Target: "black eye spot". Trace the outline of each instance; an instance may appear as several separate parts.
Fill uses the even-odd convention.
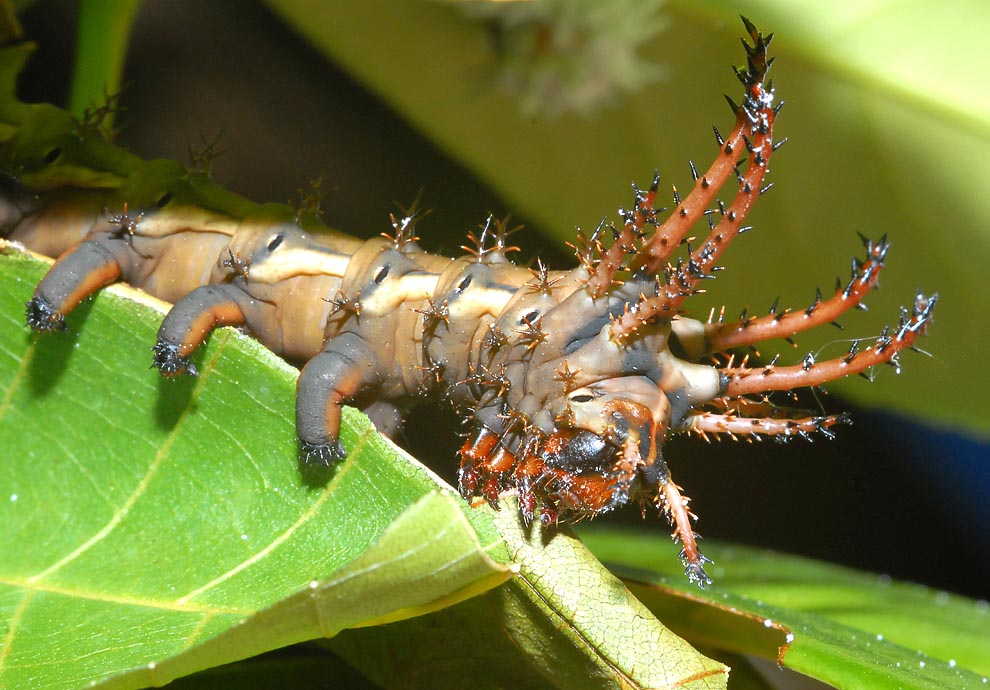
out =
[[[390,270],[390,265],[385,263],[379,270],[373,279],[376,284],[381,284],[388,275]]]
[[[281,233],[272,238],[269,242],[267,246],[267,251],[273,251],[279,247],[283,243],[284,237]]]
[[[533,310],[521,316],[519,323],[520,325],[531,324],[535,324],[536,319],[539,317],[539,310]]]
[[[455,291],[459,293],[463,292],[469,287],[473,280],[472,276],[468,275],[456,286]]]
[[[570,402],[579,403],[585,403],[590,402],[594,400],[594,396],[589,394],[579,394],[573,396],[569,398]]]
[[[60,157],[62,152],[60,148],[56,147],[46,153],[43,159],[46,164],[52,164]]]
[[[166,192],[160,196],[156,202],[156,207],[162,208],[168,204],[172,200],[173,196],[171,192]]]

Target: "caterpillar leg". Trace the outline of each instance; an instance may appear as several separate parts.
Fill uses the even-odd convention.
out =
[[[342,404],[362,391],[381,383],[381,377],[375,354],[367,343],[357,334],[349,332],[333,338],[322,351],[308,362],[301,372],[297,386],[296,426],[306,463],[328,466],[345,458],[346,453],[339,441],[339,434]]]
[[[500,437],[485,427],[481,427],[478,432],[467,441],[460,451],[460,467],[458,475],[458,488],[463,498],[468,499],[478,491],[497,510],[499,494],[507,487],[506,481],[510,473],[516,465],[516,457],[500,444]],[[532,506],[527,510],[527,502],[533,500],[531,495],[520,496],[520,505],[524,515],[529,519],[532,515]]]
[[[210,332],[219,326],[244,324],[246,320],[247,303],[252,299],[242,290],[233,284],[213,284],[198,288],[176,303],[165,318],[159,330],[156,344],[153,348],[153,364],[165,378],[170,378],[184,374],[195,376],[198,372],[189,357],[202,343]]]
[[[685,574],[690,582],[696,582],[701,589],[713,582],[704,569],[704,564],[713,562],[701,553],[696,541],[701,537],[693,529],[692,522],[698,518],[689,509],[690,499],[682,494],[679,486],[670,481],[669,477],[661,483],[657,501],[660,508],[667,517],[674,530],[672,537],[674,541],[682,543],[682,549],[678,556],[685,568]]]
[[[631,436],[623,445],[622,452],[623,463],[618,469],[625,474],[627,486],[631,485],[633,477],[639,472],[650,487],[656,486],[653,500],[673,528],[672,539],[682,545],[679,557],[689,581],[703,588],[713,582],[706,572],[704,566],[712,561],[701,553],[697,542],[702,537],[693,530],[693,523],[698,517],[689,509],[690,499],[681,493],[681,489],[672,479],[669,468],[662,454],[659,439],[666,435],[669,423],[669,415],[663,415],[662,424],[651,427],[649,436],[638,440]],[[651,442],[644,444],[645,438],[652,438]]]
[[[38,285],[31,300],[26,303],[26,322],[31,329],[38,332],[65,330],[65,316],[83,300],[103,287],[120,279],[123,267],[129,265],[128,248],[122,241],[112,239],[107,241],[84,241],[62,255]]]
[[[469,500],[475,493],[481,480],[481,470],[480,465],[486,461],[496,448],[498,443],[498,436],[486,428],[482,426],[464,445],[460,451],[460,466],[458,474],[458,486],[460,494],[465,500]]]

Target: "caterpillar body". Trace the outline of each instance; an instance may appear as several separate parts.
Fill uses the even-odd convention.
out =
[[[120,279],[174,303],[153,347],[153,362],[165,377],[197,373],[190,357],[215,326],[243,325],[269,349],[304,364],[298,382],[297,427],[303,461],[331,466],[347,456],[338,439],[341,406],[348,402],[364,409],[383,433],[394,433],[408,407],[424,397],[446,400],[465,418],[470,433],[460,452],[459,489],[466,498],[479,495],[496,505],[502,491],[516,490],[523,517],[549,523],[603,513],[630,502],[656,505],[672,523],[687,577],[702,586],[709,583],[685,496],[673,481],[662,446],[671,433],[788,438],[829,431],[845,417],[783,409],[768,400],[769,393],[813,386],[895,360],[927,327],[937,297],[918,294],[896,328],[834,360],[752,366],[730,350],[827,324],[858,304],[875,284],[888,252],[887,240],[866,241],[866,259],[854,261],[851,279],[808,307],[729,322],[695,320],[680,314],[682,306],[715,271],[730,241],[747,230],[745,216],[766,187],[765,176],[774,151],[773,126],[779,109],[767,80],[769,39],[746,20],[748,65],[735,71],[745,90],[731,133],[718,139],[718,155],[704,174],[694,173],[694,186],[663,220],[656,208],[659,175],[645,191],[634,186],[634,201],[615,226],[604,224],[575,243],[579,266],[565,271],[521,267],[510,262],[507,226],[490,217],[457,260],[424,252],[414,236],[416,213],[392,219],[392,233],[365,241],[324,229],[314,218],[298,219],[287,206],[256,206],[218,189],[207,177],[163,161],[142,162],[112,146],[61,113],[62,132],[25,155],[15,133],[0,149],[5,178],[0,223],[7,237],[59,259],[26,304],[27,322],[36,331],[59,330],[78,302],[107,284]],[[84,143],[111,151],[86,185],[67,185],[57,171],[76,164]],[[704,217],[709,221],[703,242],[692,248],[687,235]],[[729,204],[716,197],[724,188],[735,189]],[[673,259],[686,243],[687,257]]]

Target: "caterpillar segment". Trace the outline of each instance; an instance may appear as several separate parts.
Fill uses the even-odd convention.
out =
[[[68,189],[56,194],[34,194],[22,188],[15,179],[0,177],[0,236],[20,243],[45,256],[59,256],[66,250],[82,241],[92,229],[106,205],[109,194],[106,190],[78,189]]]
[[[87,191],[92,198],[87,206],[87,216],[79,221],[77,237],[63,237],[65,247],[52,268],[39,284],[26,307],[28,324],[36,331],[64,330],[66,316],[84,299],[113,282],[122,281],[143,289],[165,301],[174,302],[198,286],[222,280],[225,274],[215,266],[215,257],[227,247],[238,223],[234,214],[243,203],[227,212],[205,208],[185,170],[171,161],[158,160],[142,164],[113,192]],[[18,226],[10,234],[11,238],[33,247],[31,233],[38,233],[39,227]],[[36,220],[33,226],[58,224],[62,218],[50,215]],[[69,199],[84,192],[68,190]]]
[[[48,256],[58,256],[86,238],[98,222],[108,194],[105,190],[72,189],[58,194],[37,195],[23,189],[12,179],[3,182],[3,200],[0,209],[0,228],[7,239],[20,243]],[[45,287],[40,297],[26,303],[26,320],[35,331],[61,330],[65,328],[63,315],[51,306],[51,300],[44,295],[53,295],[55,303],[68,310],[88,294],[113,281],[114,277],[101,278],[99,270],[74,281],[68,277],[79,272],[67,265]],[[98,255],[90,259],[102,264]],[[79,262],[79,259],[69,259],[67,263]]]
[[[222,249],[214,254],[210,278],[176,302],[163,322],[153,352],[153,363],[165,377],[197,373],[190,357],[214,328],[225,325],[244,326],[264,345],[276,353],[294,361],[304,362],[318,353],[327,337],[327,321],[333,309],[332,304],[313,295],[335,294],[352,255],[363,242],[339,233],[312,236],[291,220],[291,209],[273,205],[259,208],[239,223]]]
[[[62,255],[29,302],[28,321],[37,331],[58,328],[78,301],[112,280],[125,280],[175,303],[159,330],[153,361],[164,376],[196,374],[193,353],[217,325],[241,325],[271,350],[304,365],[299,376],[296,416],[301,458],[307,467],[330,467],[347,457],[339,437],[342,404],[364,408],[383,432],[394,433],[406,409],[423,398],[446,401],[465,419],[466,437],[459,454],[458,487],[464,498],[479,497],[497,506],[504,491],[516,491],[523,518],[549,524],[598,516],[629,503],[654,507],[670,521],[688,579],[703,587],[710,583],[688,499],[673,478],[664,449],[670,435],[691,432],[705,438],[778,439],[829,437],[846,416],[789,409],[774,402],[773,392],[815,386],[886,363],[898,366],[898,353],[915,345],[930,322],[937,296],[918,295],[897,326],[873,340],[855,341],[846,356],[819,362],[812,353],[794,365],[754,362],[735,351],[832,323],[861,304],[882,270],[890,245],[866,240],[866,258],[854,261],[851,278],[826,299],[819,291],[809,307],[726,321],[722,314],[705,322],[687,317],[681,309],[715,275],[730,244],[748,229],[745,216],[768,185],[769,162],[778,146],[772,134],[779,109],[767,77],[769,40],[745,20],[747,65],[735,71],[745,90],[740,105],[729,101],[736,122],[725,138],[717,131],[715,160],[702,175],[691,165],[693,185],[685,195],[673,189],[674,208],[661,218],[659,174],[645,191],[634,185],[633,207],[621,211],[618,226],[603,222],[588,237],[580,233],[574,246],[579,265],[566,271],[512,264],[508,224],[488,217],[457,260],[424,252],[417,243],[415,210],[391,218],[394,233],[365,241],[316,228],[285,207],[259,207],[232,197],[200,194],[205,177],[153,161],[107,189],[45,191],[37,196],[7,194],[0,216],[11,237],[43,245],[41,227],[53,223]],[[86,211],[72,217],[59,200],[76,200]],[[701,243],[694,246],[688,235],[704,222]]]

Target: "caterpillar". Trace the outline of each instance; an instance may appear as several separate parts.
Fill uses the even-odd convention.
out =
[[[687,579],[703,587],[710,583],[688,499],[672,478],[664,441],[676,433],[786,439],[831,431],[847,417],[783,408],[770,401],[770,393],[812,387],[886,363],[897,365],[900,351],[911,348],[930,323],[937,296],[918,294],[897,325],[866,344],[857,339],[844,356],[819,362],[810,354],[795,365],[753,364],[737,350],[828,324],[860,304],[876,283],[890,247],[886,239],[864,241],[866,258],[854,260],[851,278],[803,309],[771,309],[767,316],[699,321],[682,314],[686,302],[714,275],[729,244],[750,229],[744,222],[754,202],[766,191],[769,160],[782,143],[772,137],[780,107],[768,79],[770,35],[761,34],[746,18],[746,66],[735,70],[745,90],[740,104],[728,99],[736,121],[726,136],[715,130],[719,153],[703,174],[692,165],[693,185],[664,217],[656,205],[661,182],[657,172],[645,190],[633,185],[633,202],[616,223],[603,223],[573,244],[579,265],[569,270],[517,266],[510,260],[509,225],[490,216],[457,259],[424,252],[417,242],[415,209],[392,219],[392,232],[363,241],[332,231],[279,205],[256,206],[217,188],[208,177],[166,161],[142,161],[101,140],[96,131],[51,107],[37,112],[60,126],[19,130],[0,145],[4,190],[0,221],[5,237],[59,258],[26,303],[26,324],[38,333],[63,329],[72,311],[89,294],[120,279],[173,303],[153,347],[153,365],[166,377],[198,374],[192,356],[214,327],[241,325],[273,351],[301,364],[295,419],[303,464],[331,467],[347,458],[338,436],[342,404],[364,409],[382,433],[394,434],[407,407],[422,399],[444,400],[464,418],[469,433],[459,455],[458,488],[465,498],[479,496],[496,506],[503,491],[516,491],[523,519],[554,523],[602,514],[629,503],[657,506],[672,525]],[[87,167],[86,184],[71,184],[65,170]],[[688,234],[701,224],[705,238],[696,246]],[[723,188],[733,192],[731,202],[718,199]]]

